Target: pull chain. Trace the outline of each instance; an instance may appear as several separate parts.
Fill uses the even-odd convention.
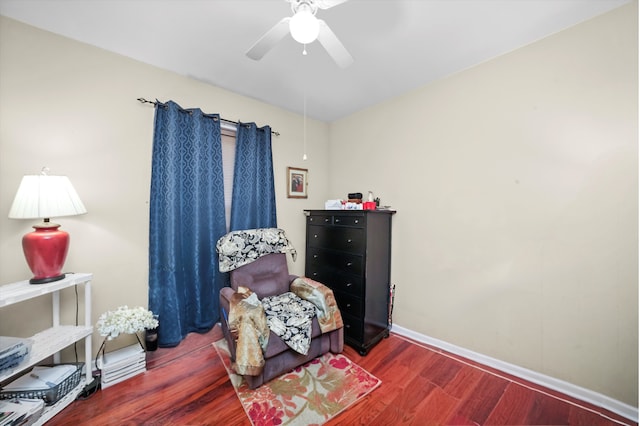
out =
[[[306,81],[303,98],[304,96],[303,105],[303,161],[307,161],[306,146],[306,132],[307,134],[306,127]]]

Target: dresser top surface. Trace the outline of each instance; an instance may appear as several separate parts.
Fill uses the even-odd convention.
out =
[[[394,214],[397,212],[394,210],[383,209],[373,210],[337,210],[339,209],[331,210],[325,210],[317,209],[319,210],[309,209],[305,209],[304,212],[306,214],[321,214],[334,215],[355,214],[359,215],[366,214]]]

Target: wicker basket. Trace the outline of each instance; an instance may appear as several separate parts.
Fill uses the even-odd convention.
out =
[[[76,387],[80,383],[84,363],[80,362],[81,363],[71,363],[55,364],[58,365],[73,365],[77,368],[73,373],[59,384],[50,388],[38,390],[13,391],[11,390],[0,390],[0,399],[26,398],[31,399],[43,399],[46,405],[51,405],[55,403]],[[52,367],[55,365],[46,365]]]

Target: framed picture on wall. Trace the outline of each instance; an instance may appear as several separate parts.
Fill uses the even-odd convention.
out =
[[[287,167],[287,198],[308,198],[307,189],[308,169],[295,168],[293,167]]]

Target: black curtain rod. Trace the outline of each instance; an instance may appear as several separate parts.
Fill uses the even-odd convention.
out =
[[[147,100],[141,97],[136,99],[143,104],[145,103],[152,104],[155,106],[159,106],[157,105],[164,106],[162,107],[167,106],[163,103],[158,101],[151,101]],[[222,118],[220,118],[220,120],[237,126],[241,124],[238,122]],[[271,133],[276,136],[280,136],[280,133],[272,130]]]

